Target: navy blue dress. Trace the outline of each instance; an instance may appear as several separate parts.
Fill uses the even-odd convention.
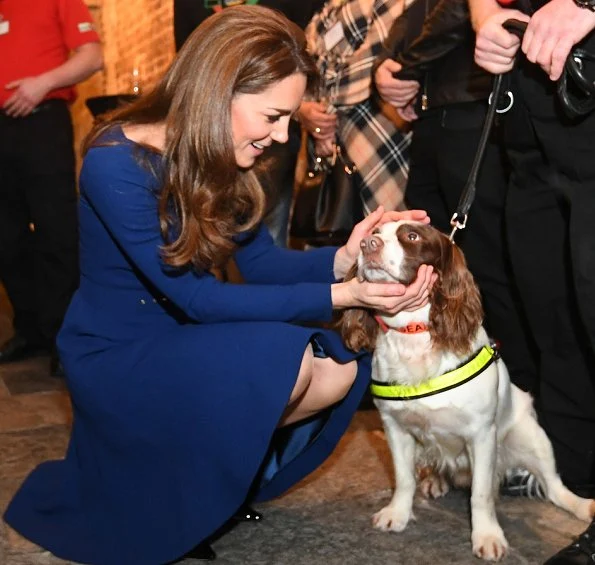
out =
[[[80,182],[81,280],[57,340],[73,404],[73,428],[65,460],[41,463],[27,478],[6,511],[5,520],[22,535],[64,559],[97,565],[160,565],[177,558],[222,526],[249,495],[259,502],[276,497],[319,466],[332,451],[348,425],[370,378],[370,358],[364,355],[357,356],[345,349],[336,333],[300,324],[331,319],[330,283],[334,282],[333,260],[336,249],[326,248],[304,252],[276,248],[264,227],[242,240],[234,257],[246,284],[222,283],[210,274],[175,270],[163,264],[158,250],[162,243],[157,212],[157,179],[136,158],[146,151],[127,139],[119,128],[109,134],[119,144],[92,148],[85,157]],[[344,400],[313,419],[283,429],[276,428],[292,391],[307,344],[343,363],[358,358],[357,380]]]

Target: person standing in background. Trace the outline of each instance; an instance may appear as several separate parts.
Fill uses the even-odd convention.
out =
[[[276,244],[281,247],[287,247],[289,217],[293,195],[295,171],[301,143],[301,129],[297,120],[290,123],[288,143],[282,144],[275,144],[267,148],[256,169],[256,173],[269,199],[268,210],[265,222]],[[314,14],[322,8],[325,0],[174,0],[174,32],[176,51],[178,51],[188,37],[200,23],[210,15],[227,7],[241,4],[252,5],[257,4],[279,10],[290,20],[304,30]]]
[[[338,145],[356,168],[354,184],[366,215],[381,205],[387,210],[404,210],[404,194],[409,171],[409,149],[411,137],[404,124],[390,107],[377,97],[373,85],[373,65],[377,56],[383,49],[383,43],[394,20],[399,19],[407,3],[400,0],[327,0],[323,8],[311,21],[305,30],[309,51],[315,58],[322,80],[320,91],[315,99],[302,101],[299,112],[299,119],[313,144],[315,155],[324,157],[332,156]]]
[[[529,0],[499,3],[494,0],[470,0],[472,21],[477,34],[475,61],[494,74],[503,74],[514,68],[509,89],[515,97],[515,103],[504,121],[505,147],[513,165],[507,205],[507,220],[514,271],[539,349],[541,363],[539,373],[541,393],[538,408],[541,423],[552,441],[561,477],[570,489],[583,496],[595,497],[595,261],[595,233],[593,219],[595,215],[595,161],[592,154],[595,143],[595,111],[576,120],[565,116],[556,94],[556,84],[570,50],[578,44],[589,53],[595,52],[595,0]],[[547,565],[587,565],[595,563],[595,520],[578,539],[547,561]],[[529,22],[522,41],[501,26],[509,18]]]
[[[18,361],[42,353],[51,353],[51,374],[57,374],[60,369],[55,347],[55,338],[72,295],[78,284],[78,228],[73,133],[69,105],[75,98],[74,86],[103,67],[102,50],[88,9],[82,0],[0,0],[0,136],[0,276],[14,311],[14,336],[0,348],[0,364]]]
[[[467,0],[416,0],[394,24],[385,43],[386,51],[378,60],[375,75],[376,86],[381,97],[412,123],[412,136],[410,173],[405,200],[410,209],[422,208],[428,212],[434,226],[448,234],[452,229],[450,221],[465,187],[476,153],[488,108],[488,98],[492,89],[493,75],[476,65],[473,58],[475,40]],[[522,389],[538,396],[536,360],[513,280],[504,229],[504,210],[508,178],[508,166],[500,144],[497,128],[493,128],[487,143],[477,182],[477,192],[465,230],[456,232],[456,238],[480,287],[486,315],[486,326],[492,338],[498,341],[513,382]]]

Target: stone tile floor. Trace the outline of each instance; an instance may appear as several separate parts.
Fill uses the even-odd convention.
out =
[[[389,501],[392,481],[391,463],[378,416],[374,410],[360,410],[333,456],[317,471],[279,499],[257,507],[265,516],[261,523],[243,523],[213,543],[220,565],[345,565],[354,564],[383,565],[389,563],[396,565],[442,564],[465,565],[480,562],[471,555],[468,501],[467,493],[454,491],[439,501],[417,501],[416,520],[402,534],[385,534],[371,528],[370,516]],[[0,367],[0,514],[28,472],[38,463],[51,458],[60,458],[66,448],[71,420],[69,397],[63,381],[48,377],[48,358],[39,358]],[[498,506],[500,520],[511,546],[506,564],[541,565],[543,561],[584,529],[584,525],[550,504],[526,500],[502,499]],[[64,562],[21,537],[0,520],[0,565],[68,565]],[[2,312],[0,295],[0,343],[10,335],[10,318]]]

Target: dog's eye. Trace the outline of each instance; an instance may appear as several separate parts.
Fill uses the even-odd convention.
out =
[[[407,235],[408,240],[413,241],[415,241],[419,239],[419,235],[415,232],[409,232]]]

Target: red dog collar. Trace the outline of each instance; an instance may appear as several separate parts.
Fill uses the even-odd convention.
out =
[[[381,329],[383,333],[387,333],[391,329],[392,329],[401,333],[412,334],[421,333],[429,331],[429,326],[422,322],[413,322],[405,326],[398,327],[394,328],[388,326],[380,316],[376,315],[375,318]]]

